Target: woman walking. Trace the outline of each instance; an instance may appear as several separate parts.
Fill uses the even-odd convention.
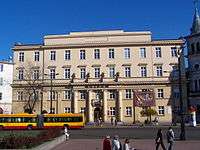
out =
[[[156,150],[158,150],[160,145],[161,145],[161,146],[163,150],[167,150],[166,149],[164,145],[163,140],[162,130],[160,128],[157,133],[157,136],[155,140],[156,142]]]

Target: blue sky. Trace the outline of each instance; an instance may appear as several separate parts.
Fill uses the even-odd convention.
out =
[[[0,6],[0,16],[1,20],[0,27],[0,60],[8,58],[12,53],[12,47],[15,42],[20,42],[25,44],[32,43],[43,43],[43,35],[56,34],[65,34],[74,31],[80,31],[120,29],[127,31],[137,31],[150,30],[153,34],[153,39],[158,39],[162,38],[166,39],[171,38],[177,38],[189,34],[193,16],[194,10],[193,0],[2,0]]]

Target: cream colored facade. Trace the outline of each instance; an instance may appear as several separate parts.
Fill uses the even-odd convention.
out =
[[[43,74],[50,74],[50,71],[57,74],[52,81],[53,85],[52,90],[55,91],[55,97],[53,97],[52,106],[56,113],[71,112],[84,112],[86,116],[87,121],[92,122],[101,116],[104,122],[110,122],[111,117],[115,118],[119,121],[130,123],[134,121],[143,121],[147,118],[140,115],[142,108],[133,106],[133,90],[149,89],[154,91],[156,106],[154,106],[158,113],[160,122],[171,122],[172,118],[172,104],[177,103],[177,99],[173,97],[173,91],[172,86],[176,85],[170,81],[173,66],[177,66],[178,60],[175,53],[176,49],[183,44],[183,40],[151,40],[151,32],[125,32],[122,30],[116,30],[112,31],[78,32],[71,33],[68,35],[49,35],[44,37],[44,44],[31,45],[16,44],[13,49],[14,53],[14,70],[13,93],[13,113],[24,112],[23,106],[27,103],[23,98],[19,96],[19,91],[23,91],[23,86],[27,84],[24,80],[19,80],[19,70],[23,70],[25,75],[26,67],[31,64],[32,67],[41,71],[40,81],[42,86],[43,92],[39,92],[39,98],[34,108],[39,114],[41,110],[41,98],[42,100],[42,109],[50,111],[50,104],[49,95],[51,86],[49,77]],[[35,52],[39,52],[39,61],[35,61]],[[118,81],[114,80],[117,73],[119,76]],[[72,83],[72,74],[76,75]],[[85,52],[85,59],[80,59],[81,55],[83,57]],[[81,80],[81,71],[83,78]],[[55,60],[51,60],[55,56]],[[102,81],[99,80],[102,76]],[[23,56],[24,61],[21,60]],[[105,74],[99,77],[103,73]],[[86,74],[86,80],[84,77]],[[95,76],[96,69],[96,78]]]

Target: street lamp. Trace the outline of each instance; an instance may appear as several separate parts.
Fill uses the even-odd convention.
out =
[[[182,55],[184,47],[182,45],[181,47],[177,49],[178,59],[178,66],[179,76],[178,80],[179,78],[178,84],[179,82],[179,88],[180,98],[179,96],[180,100],[180,112],[181,120],[180,124],[181,122],[181,127],[180,140],[184,140],[186,139],[185,136],[185,124],[184,115],[185,115],[183,111],[184,109],[183,110],[183,105],[182,90],[182,83],[181,68],[181,57],[184,55]]]
[[[53,82],[52,82],[54,78],[55,80],[55,76],[60,74],[57,73],[55,74],[51,75],[53,74],[43,74],[50,77],[51,84],[50,85],[51,89],[50,87],[50,114],[54,113],[52,111],[52,103],[53,97],[52,99],[53,87]]]

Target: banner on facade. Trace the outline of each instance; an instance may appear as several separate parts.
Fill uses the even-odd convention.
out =
[[[134,97],[133,102],[134,100],[134,106],[141,107],[148,107],[155,106],[154,92],[152,91],[140,91],[134,90]]]

